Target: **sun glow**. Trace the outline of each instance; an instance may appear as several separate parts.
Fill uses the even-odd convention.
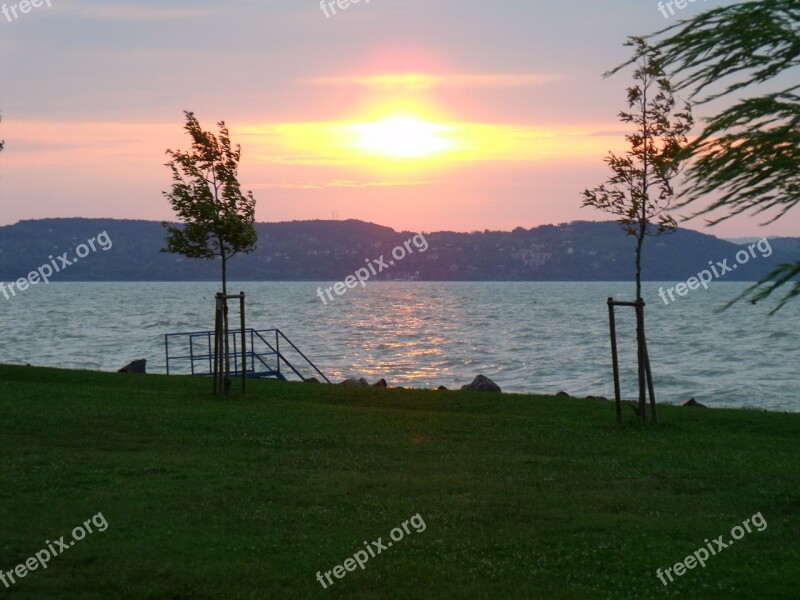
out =
[[[423,120],[413,116],[399,115],[367,123],[358,123],[347,126],[345,132],[350,138],[349,143],[356,149],[366,154],[375,155],[399,159],[422,158],[444,153],[454,148],[455,142],[447,136],[452,133],[452,127]]]
[[[484,123],[459,119],[439,105],[395,92],[390,99],[382,95],[367,98],[334,120],[256,124],[241,127],[233,133],[248,137],[248,152],[256,161],[281,164],[293,167],[318,167],[326,171],[325,185],[353,184],[358,181],[377,182],[383,177],[394,185],[409,182],[429,181],[451,169],[483,162],[529,162],[601,155],[614,145],[619,136],[608,132],[607,124],[589,128],[558,128],[522,123]]]

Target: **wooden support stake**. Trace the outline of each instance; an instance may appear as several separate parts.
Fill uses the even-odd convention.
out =
[[[644,329],[643,312],[644,300],[638,300],[636,304],[637,334],[637,358],[639,389],[639,416],[643,424],[646,423],[646,394],[645,390],[646,386],[645,379],[646,379],[645,360]]]
[[[222,354],[221,350],[222,344],[222,331],[223,327],[222,322],[222,301],[221,294],[217,294],[215,305],[215,321],[214,344],[214,357],[213,376],[214,394],[220,394],[222,390],[221,371],[222,373]]]
[[[656,402],[655,398],[654,387],[648,352],[645,337],[645,362],[647,381],[651,410],[651,415],[653,423],[656,425],[657,421]]]
[[[609,297],[608,302],[610,329],[614,383],[616,414],[618,424],[622,423],[621,401],[620,382],[618,358],[615,318],[614,302],[613,298]]]
[[[247,370],[247,349],[246,340],[245,317],[245,295],[242,290],[239,297],[240,299],[240,324],[241,338],[242,360],[242,391],[243,395],[246,395]]]

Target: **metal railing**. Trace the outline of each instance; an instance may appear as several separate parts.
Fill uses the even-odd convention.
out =
[[[320,377],[326,382],[331,382],[318,367],[278,328],[258,330],[250,328],[245,330],[246,351],[244,355],[247,367],[246,375],[253,378],[270,377],[286,379],[281,365],[288,367],[296,376],[304,381],[308,378],[293,364],[281,350],[281,339],[284,339],[284,350],[287,345]],[[213,371],[213,354],[212,345],[213,331],[190,332],[165,334],[166,374],[176,370],[172,363],[188,363],[188,369],[191,375],[211,375]],[[230,339],[232,367],[231,376],[241,376],[242,351],[241,334],[240,330],[230,330]],[[184,342],[183,350],[177,351],[189,353],[174,355],[174,347],[180,348],[180,339]],[[274,345],[270,341],[274,336]]]

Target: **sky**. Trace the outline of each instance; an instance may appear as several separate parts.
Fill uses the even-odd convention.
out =
[[[601,74],[625,60],[631,52],[623,44],[628,35],[645,35],[729,0],[698,0],[665,16],[654,0],[571,1],[507,0],[501,3],[457,0],[362,0],[345,8],[317,0],[139,0],[133,1],[43,0],[23,14],[17,0],[6,1],[7,14],[0,13],[0,136],[7,144],[0,156],[0,224],[47,217],[101,217],[166,220],[174,215],[163,193],[171,184],[165,149],[187,149],[183,110],[192,110],[206,130],[223,119],[242,148],[240,182],[257,197],[257,221],[354,218],[411,231],[509,229],[572,221],[610,219],[610,215],[581,206],[581,191],[601,184],[609,174],[603,159],[609,150],[623,151],[626,127],[617,121],[630,80],[629,71],[604,80]],[[774,224],[762,228],[759,217],[741,217],[705,230],[720,237],[800,234],[800,210],[796,209]],[[692,229],[704,229],[703,218],[681,224]]]

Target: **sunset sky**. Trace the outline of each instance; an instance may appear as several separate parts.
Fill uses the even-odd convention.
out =
[[[601,212],[580,208],[580,191],[603,182],[608,172],[602,160],[608,150],[623,150],[625,129],[615,118],[624,105],[628,73],[604,80],[600,74],[627,58],[626,35],[650,33],[677,20],[664,18],[655,0],[569,1],[508,0],[499,2],[368,0],[323,11],[318,0],[130,1],[53,0],[9,20],[0,13],[0,136],[7,144],[0,156],[0,224],[45,217],[99,217],[169,220],[173,214],[161,193],[171,185],[164,149],[186,149],[182,110],[192,110],[207,130],[224,118],[243,151],[240,181],[257,196],[257,221],[357,218],[401,229],[469,231],[609,218]],[[800,216],[797,209],[772,226],[759,228],[757,218],[741,218],[708,230],[717,236],[798,235]],[[675,14],[685,18],[724,1],[694,2]],[[697,219],[686,225],[700,230],[704,221]]]

